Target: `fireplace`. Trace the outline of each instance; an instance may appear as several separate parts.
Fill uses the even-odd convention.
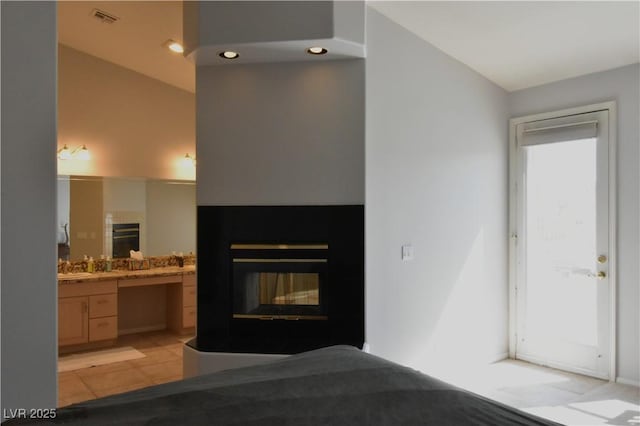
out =
[[[267,320],[327,320],[327,279],[328,245],[324,244],[312,245],[290,244],[231,244],[232,260],[233,318]]]
[[[364,209],[362,205],[336,206],[198,206],[198,302],[197,337],[189,344],[199,351],[289,354],[336,344],[346,344],[362,347],[364,340]]]

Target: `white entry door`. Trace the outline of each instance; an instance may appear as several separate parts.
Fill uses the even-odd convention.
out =
[[[515,183],[512,203],[513,258],[515,263],[512,275],[516,296],[515,358],[602,378],[609,378],[611,373],[612,293],[613,254],[612,198],[610,192],[610,144],[609,109],[597,111],[528,121],[512,119],[512,130],[515,134],[513,162]]]

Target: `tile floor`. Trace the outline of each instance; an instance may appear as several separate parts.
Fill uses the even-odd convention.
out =
[[[640,391],[638,387],[618,384],[514,360],[506,360],[482,367],[464,367],[457,365],[448,370],[440,370],[429,374],[460,387],[539,416],[568,425],[603,425],[640,426]],[[119,337],[118,346],[131,346],[144,353],[147,357],[66,372],[59,373],[59,407],[74,403],[176,380],[182,379],[182,347],[185,337],[167,332],[155,332]]]
[[[640,388],[632,386],[620,384],[540,366],[517,360],[505,360],[487,366],[470,368],[458,366],[447,371],[431,372],[430,374],[455,385],[525,411],[563,424],[580,426],[601,425],[640,426]]]
[[[130,346],[145,354],[144,358],[122,361],[93,367],[58,373],[59,386],[58,391],[58,406],[62,407],[71,404],[137,389],[153,385],[182,379],[182,350],[183,342],[187,336],[175,334],[165,331],[122,336],[118,338],[117,346]]]

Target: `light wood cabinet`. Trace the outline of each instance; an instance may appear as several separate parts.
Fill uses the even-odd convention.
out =
[[[184,307],[183,310],[182,323],[182,327],[184,328],[188,328],[195,327],[196,321],[196,307]]]
[[[185,276],[183,283],[183,291],[182,308],[183,306],[182,325],[185,328],[195,327],[196,323],[196,304],[197,298],[196,277],[194,274],[189,276]]]
[[[117,280],[100,282],[67,284],[59,285],[58,313],[58,346],[76,345],[113,339],[117,339]]]
[[[103,340],[116,339],[118,335],[117,318],[115,315],[110,317],[98,318],[93,318],[89,320],[89,333],[90,341],[99,341]]]
[[[182,290],[183,296],[183,302],[182,306],[185,307],[195,307],[196,305],[196,299],[197,295],[196,288],[195,286],[183,286],[183,292]]]
[[[196,275],[184,275],[182,285],[169,288],[168,297],[167,317],[168,327],[172,330],[182,333],[191,332],[196,324],[196,302],[197,296]]]
[[[96,318],[112,316],[117,316],[117,293],[109,294],[90,296],[89,299],[89,311],[91,315],[91,318]]]
[[[167,328],[180,333],[192,332],[196,324],[197,298],[196,274],[181,274],[105,280],[88,280],[84,282],[59,283],[58,296],[58,344],[66,352],[108,345],[118,337],[118,306],[119,288],[127,289],[161,285],[166,287],[166,314]],[[122,315],[126,320],[127,310],[126,302],[122,301]]]
[[[60,298],[58,302],[58,342],[60,346],[87,343],[89,339],[88,314],[88,297],[83,296]]]
[[[89,296],[89,341],[93,342],[112,339],[116,339],[118,335],[117,300],[117,293],[105,294]]]

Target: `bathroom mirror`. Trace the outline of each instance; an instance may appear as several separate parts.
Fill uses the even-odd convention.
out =
[[[58,238],[58,257],[67,260],[78,261],[85,255],[98,259],[102,255],[115,257],[124,256],[129,247],[139,249],[145,257],[169,255],[173,252],[196,253],[196,199],[195,182],[132,178],[75,176],[58,176],[57,234]]]

